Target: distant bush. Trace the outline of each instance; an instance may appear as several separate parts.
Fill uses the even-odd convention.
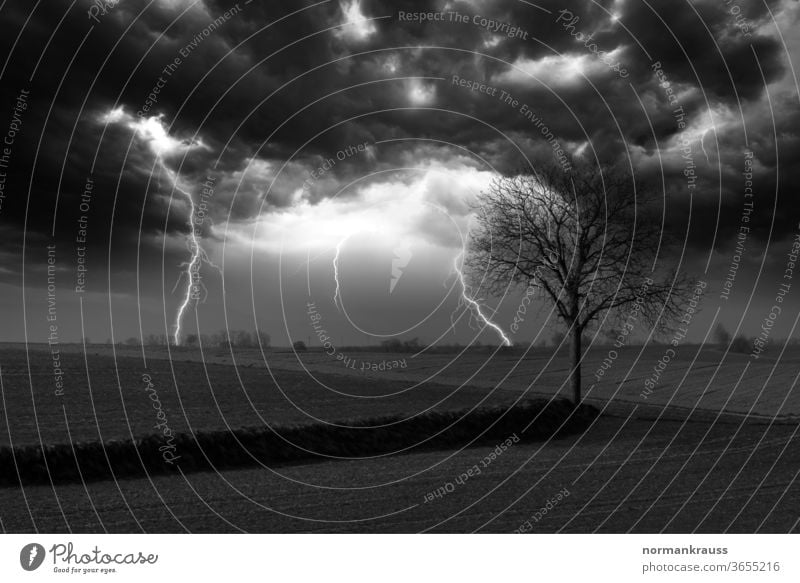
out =
[[[208,334],[200,334],[199,341],[202,346],[209,348],[215,347],[229,350],[233,347],[246,348],[258,348],[259,346],[263,349],[269,348],[271,344],[271,340],[270,335],[260,329],[252,333],[244,330],[231,330],[222,330],[216,333]],[[185,342],[187,345],[191,345],[194,335],[187,335]]]
[[[255,348],[260,347],[264,349],[271,347],[271,336],[259,328],[253,332],[232,329],[230,330],[222,330],[216,333],[192,333],[186,334],[180,345],[192,347],[202,346],[206,348],[223,348],[228,349],[232,347]],[[167,346],[175,341],[163,334],[149,334],[144,337],[144,345],[152,347],[159,346]],[[129,338],[123,344],[137,346],[140,342],[135,338]]]
[[[0,485],[89,481],[178,472],[209,471],[266,464],[320,461],[330,458],[351,458],[391,454],[437,448],[461,448],[471,445],[494,444],[515,434],[523,441],[536,441],[583,432],[599,414],[596,408],[584,404],[576,408],[568,401],[532,400],[510,408],[488,408],[469,411],[430,412],[407,419],[397,416],[383,417],[336,424],[317,424],[279,428],[244,428],[231,431],[211,431],[175,434],[173,442],[175,461],[173,465],[165,461],[159,449],[164,445],[164,435],[154,434],[134,441],[129,439],[98,442],[0,448]]]
[[[381,348],[384,352],[401,353],[417,352],[422,348],[417,337],[412,339],[404,341],[397,339],[386,340],[381,342]]]
[[[145,338],[144,344],[147,346],[164,346],[168,345],[169,341],[168,337],[163,334],[148,334]]]
[[[255,343],[259,345],[263,349],[269,348],[271,345],[271,339],[270,335],[262,330],[257,329],[255,333]]]
[[[525,349],[525,345],[519,346],[515,344],[513,348],[495,344],[480,344],[462,345],[457,342],[452,344],[441,344],[431,345],[425,348],[425,353],[429,355],[454,354],[466,353],[467,354],[490,354],[513,351],[521,353]]]
[[[307,351],[307,347],[304,341],[300,340],[294,342],[292,346],[295,351],[298,352],[302,352]]]
[[[727,346],[730,341],[731,335],[721,323],[717,325],[717,326],[714,332],[714,336],[716,343],[723,346]]]
[[[753,340],[748,338],[743,335],[739,335],[731,342],[730,347],[731,352],[747,354],[753,350]]]

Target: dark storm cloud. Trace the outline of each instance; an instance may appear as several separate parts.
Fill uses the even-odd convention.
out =
[[[65,7],[35,10],[21,34],[3,74],[0,107],[8,114],[21,88],[31,90],[22,136],[14,146],[13,167],[1,216],[5,253],[16,257],[25,235],[29,243],[48,241],[55,216],[55,240],[73,246],[81,194],[94,161],[95,194],[92,199],[89,244],[98,262],[113,256],[117,271],[131,271],[140,235],[147,255],[160,258],[163,236],[188,233],[184,203],[169,199],[170,186],[147,146],[125,126],[105,127],[99,117],[117,106],[132,115],[143,110],[159,79],[165,80],[146,115],[160,115],[176,139],[200,138],[205,146],[167,162],[195,191],[209,173],[219,177],[213,213],[215,220],[249,220],[261,211],[270,185],[265,208],[290,206],[315,167],[349,145],[396,140],[375,146],[368,155],[350,156],[309,187],[305,195],[314,202],[367,172],[378,172],[376,179],[407,179],[384,171],[434,158],[444,163],[465,153],[445,141],[473,152],[473,165],[482,167],[481,157],[502,173],[552,158],[552,148],[518,106],[452,84],[452,75],[497,86],[534,110],[565,150],[589,142],[588,153],[617,159],[636,148],[645,159],[642,178],[661,183],[656,153],[679,133],[671,107],[650,65],[657,60],[677,90],[688,119],[722,106],[738,115],[741,103],[751,144],[759,161],[757,178],[761,191],[792,192],[800,178],[790,162],[798,153],[797,137],[784,131],[774,137],[771,119],[763,114],[765,85],[786,76],[786,57],[778,39],[755,32],[745,37],[726,3],[710,0],[676,8],[674,1],[541,3],[543,11],[521,2],[450,2],[446,9],[468,16],[469,23],[400,21],[399,12],[445,11],[444,1],[362,2],[361,13],[373,19],[374,33],[358,39],[348,35],[343,23],[342,4],[334,0],[317,6],[293,1],[238,3],[229,0],[159,3],[131,0],[117,5],[92,28],[82,1],[61,21]],[[707,226],[721,206],[720,241],[730,241],[740,204],[743,128],[733,123],[718,135],[721,180],[712,163],[700,169],[707,196],[695,198],[692,213]],[[582,59],[587,77],[569,83],[569,70],[550,72],[539,83],[509,65],[525,66],[547,59]],[[0,24],[0,44],[7,55],[33,6],[18,1],[5,6]],[[668,160],[665,178],[678,230],[689,209],[680,167]],[[623,63],[629,75],[625,79],[598,60],[571,32],[594,33],[594,43]],[[741,3],[747,21],[755,27],[780,7],[777,1]],[[510,38],[473,23],[474,16],[519,27],[527,38]],[[800,204],[783,193],[777,229],[787,233]],[[797,99],[777,101],[778,128],[797,121]],[[757,210],[758,237],[768,225],[773,210],[766,203]],[[170,244],[165,262],[175,264],[186,258],[183,248]],[[693,245],[707,244],[707,228],[690,231]],[[181,64],[167,76],[163,70],[178,57]],[[25,216],[28,189],[35,208]],[[411,99],[415,87],[430,101]],[[444,79],[411,81],[407,77],[436,77]]]

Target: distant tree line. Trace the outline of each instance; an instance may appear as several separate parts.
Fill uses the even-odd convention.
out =
[[[216,333],[190,334],[186,336],[182,345],[187,346],[202,346],[208,348],[227,348],[231,347],[256,348],[260,345],[264,348],[272,347],[270,335],[260,329],[253,332],[242,330],[222,330]],[[375,350],[388,353],[414,353],[424,349],[430,354],[458,353],[465,350],[493,352],[496,348],[493,344],[484,345],[479,341],[473,342],[465,346],[458,342],[426,346],[417,337],[407,340],[396,338],[382,341],[379,346],[361,346],[343,347],[342,350]],[[740,333],[734,338],[722,324],[718,324],[713,334],[714,344],[735,353],[749,354],[753,350],[755,338]],[[172,339],[164,334],[147,334],[142,343],[138,337],[131,337],[116,344],[126,346],[165,346],[172,343]],[[567,347],[569,339],[564,331],[554,331],[549,340],[541,339],[536,343],[536,347]],[[767,340],[767,346],[800,346],[800,338],[776,338]],[[612,342],[613,331],[598,338],[585,337],[585,344],[608,345]],[[297,351],[305,351],[309,349],[304,341],[298,340],[292,346]],[[80,341],[90,344],[90,338],[84,338]],[[652,343],[659,344],[658,340],[652,339]],[[517,348],[526,346],[520,343]],[[112,343],[109,338],[105,344]]]
[[[224,348],[234,347],[253,348],[259,347],[268,348],[271,344],[270,335],[260,329],[253,332],[243,330],[222,330],[216,333],[188,334],[181,344],[185,346],[196,346]],[[143,343],[138,337],[131,337],[118,344],[129,346],[165,346],[173,343],[171,338],[164,334],[149,334],[144,337]]]
[[[409,340],[403,341],[396,339],[385,340],[380,343],[381,350],[384,352],[399,353],[408,353],[417,352],[422,348],[423,348],[419,341],[416,337]]]
[[[749,337],[743,334],[739,334],[735,338],[731,339],[731,335],[722,324],[718,324],[717,328],[715,329],[714,336],[716,343],[723,348],[727,347],[729,351],[734,353],[749,354],[753,351],[757,337]],[[800,339],[789,339],[785,341],[787,345],[792,346],[800,345]],[[766,348],[773,346],[778,342],[784,343],[770,338],[764,342]]]

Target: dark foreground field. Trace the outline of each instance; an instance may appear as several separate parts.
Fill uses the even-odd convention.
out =
[[[209,473],[82,485],[0,490],[3,529],[14,532],[48,531],[67,532],[231,532],[418,532],[512,532],[528,522],[534,532],[725,532],[797,532],[800,513],[800,484],[796,481],[800,458],[795,426],[711,424],[707,422],[651,421],[607,417],[585,434],[546,444],[515,444],[476,475],[456,484],[455,479],[492,452],[492,446],[458,452],[437,451],[379,459]],[[536,513],[566,488],[567,494],[536,521]],[[439,497],[429,495],[451,482],[454,490]]]
[[[387,457],[307,463],[99,482],[0,488],[0,527],[7,532],[222,532],[243,530],[253,532],[415,532],[419,531],[646,532],[797,532],[800,513],[800,451],[794,412],[775,418],[718,413],[711,408],[654,406],[650,403],[610,399],[608,409],[585,433],[542,442],[513,444],[498,450],[498,442],[457,450],[432,450]],[[436,382],[410,383],[398,374],[381,379],[314,371],[325,387],[308,381],[307,373],[286,367],[268,372],[261,366],[230,366],[221,354],[205,366],[188,352],[180,362],[151,357],[145,368],[134,352],[114,360],[102,353],[89,355],[89,385],[83,356],[77,352],[64,359],[68,378],[64,395],[54,395],[46,353],[31,354],[32,374],[28,377],[25,353],[11,349],[2,352],[3,408],[0,431],[6,444],[20,445],[72,441],[120,439],[152,434],[155,418],[140,376],[151,375],[173,430],[180,431],[308,421],[310,415],[324,421],[392,415],[409,416],[424,410],[442,411],[492,405],[506,406],[532,394],[514,387],[497,390]],[[784,388],[782,402],[795,395],[791,384]],[[774,401],[772,393],[761,391],[761,402]],[[750,386],[740,394],[754,394]]]

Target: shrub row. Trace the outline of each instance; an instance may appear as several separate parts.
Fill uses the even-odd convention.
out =
[[[474,445],[498,443],[515,433],[524,441],[536,441],[583,431],[599,413],[594,407],[583,405],[576,409],[567,401],[526,401],[510,409],[486,408],[473,411],[429,412],[401,422],[399,417],[382,417],[341,424],[351,426],[346,428],[323,424],[317,424],[279,428],[243,428],[232,431],[206,431],[176,434],[170,444],[170,450],[176,459],[169,464],[161,453],[166,449],[163,435],[152,435],[136,440],[127,440],[0,448],[0,485],[63,483],[137,477],[173,473],[179,468],[184,473],[246,467],[262,463],[271,465],[306,461],[320,461],[329,457],[348,458],[391,454],[410,447],[416,452],[422,449],[461,448],[478,438]],[[482,436],[478,436],[493,424]]]

